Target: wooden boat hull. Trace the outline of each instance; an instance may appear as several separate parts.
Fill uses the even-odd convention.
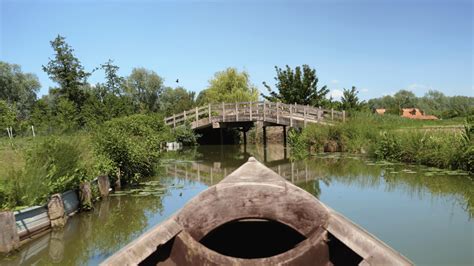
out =
[[[180,265],[275,265],[332,265],[336,264],[367,265],[411,265],[412,263],[400,254],[340,214],[329,208],[310,194],[287,181],[252,157],[244,164],[220,182],[204,191],[190,201],[177,213],[141,236],[102,263],[102,265],[145,264]]]

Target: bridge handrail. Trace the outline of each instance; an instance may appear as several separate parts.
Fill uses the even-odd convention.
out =
[[[304,120],[304,126],[308,122],[319,122],[325,120],[331,121],[338,120],[345,121],[345,111],[337,111],[333,109],[324,109],[307,105],[291,104],[276,102],[259,101],[257,102],[216,103],[198,107],[175,114],[164,119],[165,124],[175,127],[185,121],[194,122],[198,125],[200,120],[207,119],[207,123],[231,121],[233,122],[240,121],[248,121],[259,120],[271,122],[289,121],[291,127],[294,121]]]

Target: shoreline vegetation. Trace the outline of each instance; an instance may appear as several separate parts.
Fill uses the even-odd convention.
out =
[[[319,125],[310,125],[300,131],[291,130],[288,135],[288,141],[295,157],[300,158],[321,152],[344,152],[356,154],[364,154],[374,159],[400,162],[412,164],[417,164],[453,170],[461,170],[474,173],[474,122],[473,117],[469,117],[464,120],[463,126],[459,126],[459,120],[433,121],[424,121],[410,120],[393,115],[379,115],[367,113],[356,112],[344,123],[329,126]]]

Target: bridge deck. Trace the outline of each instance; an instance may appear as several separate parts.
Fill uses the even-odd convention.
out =
[[[238,103],[209,104],[206,106],[199,107],[165,118],[165,123],[173,127],[179,126],[188,122],[193,129],[197,129],[211,126],[217,128],[221,127],[221,123],[246,122],[252,122],[261,121],[281,125],[300,128],[305,126],[309,123],[316,123],[329,124],[335,121],[345,121],[345,112],[336,111],[332,109],[331,110],[296,104],[292,105],[280,103],[266,102],[242,102]]]

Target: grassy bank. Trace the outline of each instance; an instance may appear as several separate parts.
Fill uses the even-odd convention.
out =
[[[0,186],[0,208],[11,208],[45,203],[50,194],[59,192],[78,187],[79,183],[94,174],[94,160],[92,150],[90,135],[84,134],[75,134],[73,135],[51,136],[39,136],[35,138],[30,137],[26,138],[15,138],[11,140],[5,138],[0,141]]]
[[[154,115],[133,115],[107,121],[93,132],[83,131],[75,134],[65,135],[28,137],[11,139],[4,138],[0,139],[0,209],[9,209],[46,203],[51,194],[78,188],[81,182],[89,181],[100,175],[109,175],[113,185],[117,180],[123,184],[138,182],[141,178],[155,175],[155,166],[160,159],[162,143],[177,140],[191,144],[196,141],[192,131],[186,128],[173,131],[168,127],[164,125],[162,117]]]
[[[367,154],[373,158],[419,164],[443,168],[458,169],[474,172],[474,138],[472,121],[463,120],[423,121],[405,119],[397,116],[382,116],[365,113],[355,113],[346,123],[338,124],[331,126],[311,125],[305,128],[301,133],[293,132],[289,133],[289,142],[293,149],[296,156],[303,156],[309,153],[314,153],[326,151],[340,151]]]

